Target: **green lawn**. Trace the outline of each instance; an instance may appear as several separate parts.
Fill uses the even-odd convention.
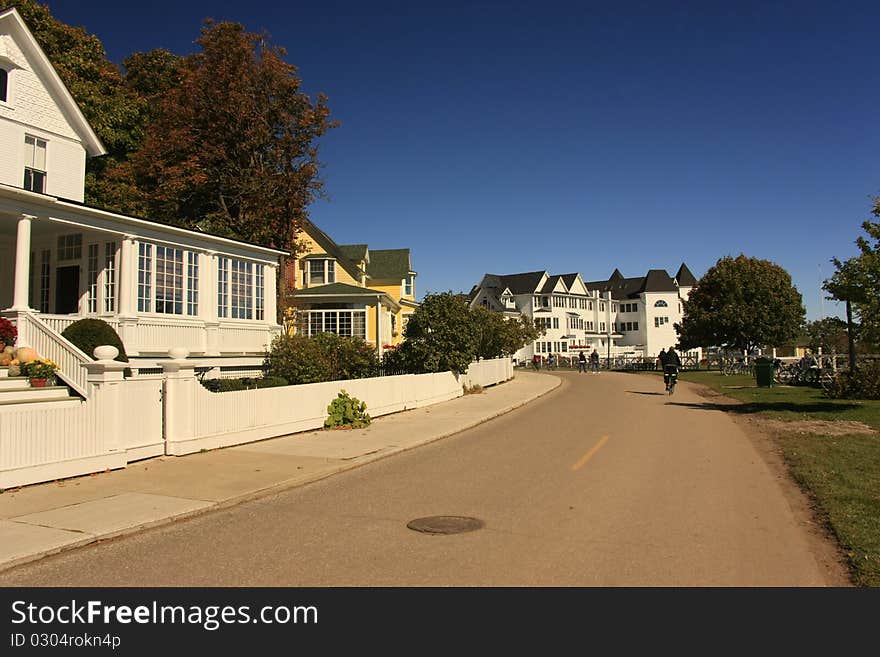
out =
[[[880,433],[833,436],[782,430],[776,436],[794,478],[813,499],[835,533],[850,562],[853,581],[858,586],[880,587]],[[751,376],[722,376],[717,372],[684,372],[679,376],[682,380],[700,383],[743,403],[729,407],[730,412],[760,414],[769,418],[791,422],[801,420],[859,421],[880,431],[880,401],[832,400],[825,398],[819,388],[778,386],[770,388],[757,388]]]

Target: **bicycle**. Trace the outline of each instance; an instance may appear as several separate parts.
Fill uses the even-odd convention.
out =
[[[675,388],[677,383],[678,369],[675,365],[666,365],[664,369],[664,378],[666,386],[666,393],[670,396],[674,394]]]

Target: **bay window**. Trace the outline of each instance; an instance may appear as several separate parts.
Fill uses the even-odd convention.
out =
[[[138,312],[153,313],[196,316],[198,312],[198,253],[179,248],[140,242],[138,246]],[[115,289],[115,279],[111,259],[115,257],[116,243],[107,243],[106,248],[107,268],[105,284]]]
[[[219,257],[218,262],[218,317],[223,318],[253,320],[251,319],[263,320],[265,313],[265,265],[237,259]]]

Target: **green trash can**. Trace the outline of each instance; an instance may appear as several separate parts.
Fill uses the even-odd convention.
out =
[[[774,383],[774,369],[773,362],[771,359],[764,357],[758,357],[754,363],[754,368],[757,385],[759,387],[772,387]]]

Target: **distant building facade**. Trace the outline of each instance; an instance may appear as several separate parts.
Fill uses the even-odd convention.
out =
[[[518,361],[531,360],[534,355],[565,354],[597,350],[603,358],[620,356],[655,357],[660,351],[676,344],[677,338],[673,325],[682,319],[683,305],[697,281],[686,265],[682,264],[675,276],[671,276],[664,270],[652,269],[643,277],[625,278],[617,268],[607,280],[585,281],[579,273],[551,275],[546,270],[506,275],[487,274],[469,293],[470,307],[481,306],[512,318],[525,316],[536,320],[546,332],[534,342],[522,348],[515,356]],[[700,356],[699,349],[693,355]]]

